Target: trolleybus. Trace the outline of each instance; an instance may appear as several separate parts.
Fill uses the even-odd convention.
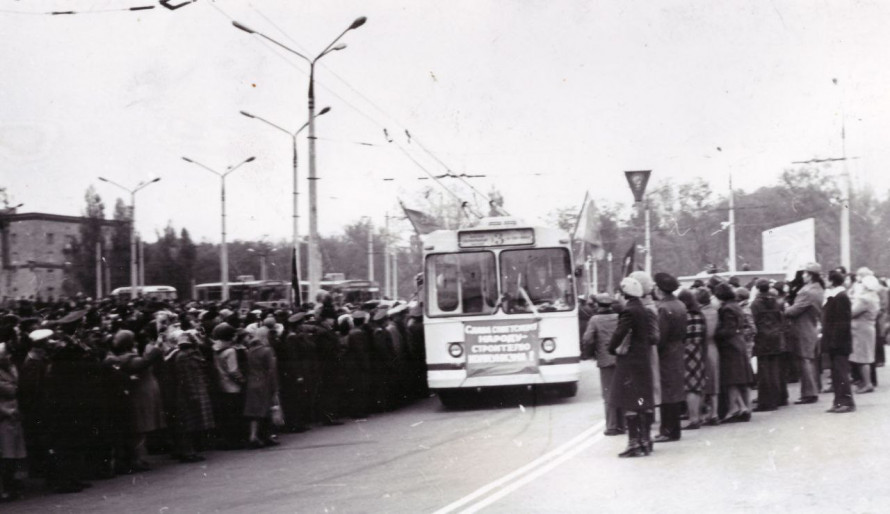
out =
[[[484,218],[478,226],[459,230],[438,230],[424,237],[424,327],[429,386],[446,406],[459,401],[466,390],[503,386],[547,386],[568,397],[576,395],[580,373],[580,348],[573,262],[569,236],[558,229],[527,225],[512,217]]]
[[[176,301],[178,297],[176,289],[172,286],[158,285],[150,286],[137,286],[137,296],[152,300],[171,301]],[[120,287],[113,290],[109,295],[119,301],[125,301],[131,299],[131,287]]]

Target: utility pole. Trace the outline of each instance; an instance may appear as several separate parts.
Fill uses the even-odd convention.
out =
[[[138,254],[138,262],[139,276],[138,283],[140,287],[145,287],[145,272],[144,249],[144,242],[139,235]]]
[[[394,248],[392,252],[392,297],[395,301],[398,299],[398,248]]]
[[[728,268],[729,272],[734,273],[736,272],[736,264],[737,260],[736,251],[735,223],[734,208],[734,192],[732,182],[732,175],[730,171],[729,182],[729,224],[728,228],[729,238],[729,259]]]
[[[391,290],[390,262],[389,259],[389,216],[388,211],[385,214],[385,221],[383,243],[384,280],[384,289],[385,295],[389,295]]]
[[[102,265],[102,251],[101,242],[97,241],[95,245],[95,259],[96,289],[95,287],[97,301],[102,298],[102,294],[103,288],[102,284],[103,280]]]

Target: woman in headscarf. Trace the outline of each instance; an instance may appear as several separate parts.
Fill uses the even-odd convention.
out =
[[[720,283],[714,288],[715,297],[723,303],[718,311],[718,320],[715,337],[720,353],[720,372],[721,386],[727,391],[727,413],[721,422],[750,421],[751,411],[749,404],[749,388],[753,381],[753,372],[747,354],[747,345],[744,334],[745,316],[737,302],[733,287],[727,283]]]
[[[635,457],[648,455],[651,451],[652,445],[650,433],[651,427],[647,413],[654,408],[652,367],[650,361],[652,345],[657,343],[658,337],[651,328],[647,311],[640,299],[643,295],[643,288],[636,279],[627,277],[620,283],[620,291],[627,301],[624,309],[619,315],[618,325],[613,334],[607,351],[617,357],[609,404],[624,411],[628,430],[628,445],[624,452],[620,453],[618,457]]]
[[[255,334],[248,342],[246,399],[244,410],[244,416],[250,420],[250,424],[248,444],[249,448],[260,448],[266,446],[273,446],[279,444],[269,433],[268,424],[273,414],[273,409],[280,409],[276,357],[269,341],[269,328],[264,326],[257,330]]]
[[[198,334],[193,330],[181,331],[176,337],[177,347],[173,356],[176,390],[176,414],[178,446],[176,458],[184,463],[204,461],[204,458],[197,453],[194,446],[195,437],[215,427],[209,388],[209,379],[207,375],[207,364],[199,348],[200,342]]]
[[[676,297],[686,306],[687,311],[686,315],[687,321],[684,345],[685,392],[689,423],[683,426],[683,430],[698,429],[701,425],[701,401],[705,383],[705,367],[707,346],[705,337],[707,332],[706,322],[699,305],[692,292],[683,288]]]
[[[853,289],[851,313],[852,351],[848,360],[859,367],[860,383],[855,392],[859,394],[874,392],[874,386],[871,381],[871,366],[875,359],[875,324],[880,307],[877,291],[881,287],[878,281],[872,274],[860,277]]]
[[[703,424],[714,426],[719,424],[719,418],[718,414],[720,385],[719,351],[714,337],[718,319],[718,313],[712,302],[711,295],[708,289],[703,287],[697,289],[695,294],[697,302],[700,306],[700,311],[705,322],[705,332],[704,336],[705,346],[705,382],[703,392],[704,402],[707,409],[706,419],[702,420]]]

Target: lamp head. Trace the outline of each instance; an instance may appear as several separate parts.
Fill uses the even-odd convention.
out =
[[[316,116],[320,116],[329,112],[331,108],[329,106],[325,106],[327,107],[322,108]]]
[[[98,177],[99,180],[105,182],[109,182],[108,179],[105,178],[100,176],[101,177]]]
[[[183,156],[182,159],[187,162],[192,163],[194,163],[194,161],[187,157]]]
[[[150,183],[154,183],[160,181],[161,179],[160,177],[156,177],[156,178],[149,182]]]
[[[349,30],[352,30],[358,28],[364,24],[366,23],[367,19],[364,15],[360,17],[355,19],[352,23],[349,28]]]
[[[250,34],[255,34],[255,31],[238,22],[233,20],[232,22],[233,26],[237,28]]]
[[[255,158],[256,157],[252,156],[245,160],[245,163],[247,163],[251,162],[255,160]]]
[[[345,49],[347,46],[345,43],[341,43],[331,48],[330,51],[337,51]]]
[[[239,111],[241,115],[251,118],[255,118],[255,116],[245,111]]]

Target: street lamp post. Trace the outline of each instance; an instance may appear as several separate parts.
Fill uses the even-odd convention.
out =
[[[228,261],[226,237],[225,178],[241,166],[256,159],[252,156],[235,165],[227,167],[225,172],[221,173],[187,157],[183,156],[183,160],[201,167],[219,177],[221,185],[221,251],[220,255],[221,269],[222,297],[222,301],[227,301],[229,297],[228,292]]]
[[[308,97],[308,137],[309,169],[308,173],[309,187],[309,253],[308,260],[310,292],[310,298],[314,298],[318,291],[321,275],[320,257],[318,245],[317,214],[317,183],[315,148],[315,127],[314,123],[315,113],[314,73],[316,62],[329,53],[347,48],[345,44],[335,45],[348,31],[358,28],[366,22],[367,18],[363,16],[356,19],[321,52],[314,59],[310,58],[264,34],[253,30],[236,21],[232,22],[235,27],[249,34],[255,34],[298,56],[307,62],[310,66]]]
[[[292,191],[293,214],[292,219],[293,248],[296,271],[299,275],[301,250],[300,251],[298,220],[299,219],[298,208],[298,152],[297,139],[299,134],[308,127],[309,122],[304,123],[299,129],[294,132],[288,130],[259,116],[243,111],[239,112],[244,116],[259,120],[291,137],[292,141],[293,186]],[[315,117],[323,115],[330,111],[330,107],[325,106]],[[297,291],[293,292],[294,296],[300,293]]]
[[[160,176],[148,182],[140,182],[135,188],[130,189],[108,179],[102,177],[98,177],[100,181],[106,182],[122,189],[130,193],[130,259],[131,299],[135,299],[137,296],[138,283],[137,285],[137,263],[135,225],[135,195],[138,191],[151,184],[160,181]]]

